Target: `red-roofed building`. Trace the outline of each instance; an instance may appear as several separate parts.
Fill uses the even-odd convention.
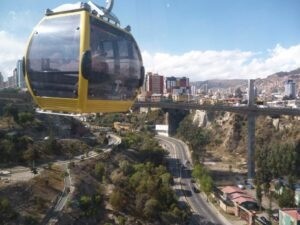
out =
[[[221,189],[221,191],[225,194],[231,194],[236,192],[239,193],[244,193],[241,189],[235,186],[227,186]]]
[[[254,225],[255,214],[259,207],[255,199],[250,196],[244,191],[238,187],[236,186],[226,186],[219,190],[223,193],[218,194],[220,207],[227,213],[232,214],[241,218],[246,221],[248,225]]]
[[[239,188],[235,186],[227,186],[221,189],[221,190],[223,193],[223,199],[226,200],[232,201],[233,203],[243,207],[249,210],[256,210],[259,208],[256,200]]]
[[[300,211],[296,209],[280,209],[279,212],[279,225],[300,225]]]
[[[245,194],[242,190],[237,187],[233,186],[227,186],[221,189],[221,190],[223,193],[223,199],[226,200],[231,200],[231,196],[233,196],[234,194],[235,197],[238,196]]]
[[[237,198],[243,197],[248,198],[250,198],[250,196],[249,196],[245,193],[234,193],[229,195],[229,199],[233,201]]]

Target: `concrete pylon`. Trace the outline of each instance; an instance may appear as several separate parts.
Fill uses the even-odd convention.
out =
[[[248,124],[247,122],[248,130],[248,134],[247,153],[247,162],[248,176],[248,180],[253,180],[255,176],[255,115],[253,114],[248,114]],[[254,80],[253,81],[252,79],[248,81],[248,107],[252,107],[255,105],[255,101]]]
[[[249,106],[254,106],[255,104],[255,95],[254,84],[255,80],[253,79],[249,79],[248,82],[248,106],[251,107]]]
[[[255,176],[255,115],[251,114],[248,114],[248,125],[247,123],[248,129],[248,134],[247,153],[247,162],[248,176],[248,180],[253,180]]]

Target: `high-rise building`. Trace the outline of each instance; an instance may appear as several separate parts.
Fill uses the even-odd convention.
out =
[[[296,85],[294,81],[292,80],[287,80],[285,84],[285,96],[286,96],[291,99],[295,99],[296,97]]]
[[[173,77],[167,77],[166,80],[166,93],[174,94],[173,93],[175,89],[176,91],[174,92],[178,92],[189,94],[191,88],[189,82],[189,78],[185,77],[179,77],[181,78]]]
[[[196,95],[197,94],[197,90],[196,86],[191,86],[191,93],[192,95]]]
[[[8,77],[8,79],[7,83],[6,88],[16,88],[17,86],[17,69],[15,68],[13,72],[13,76]]]
[[[26,87],[23,71],[23,62],[22,60],[18,60],[17,63],[17,75],[16,73],[17,79],[17,87],[20,88],[26,88]]]
[[[4,88],[4,78],[1,72],[0,73],[0,88]]]
[[[147,84],[146,89],[149,94],[163,94],[164,86],[164,77],[161,75],[149,73],[147,75]]]

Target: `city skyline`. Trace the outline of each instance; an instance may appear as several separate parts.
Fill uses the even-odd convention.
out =
[[[239,2],[234,0],[218,1],[190,1],[190,5],[180,0],[165,0],[141,1],[135,0],[121,1],[115,0],[113,12],[120,18],[122,27],[130,24],[134,35],[140,47],[147,72],[152,71],[168,76],[187,76],[192,81],[204,80],[218,78],[262,78],[275,72],[292,70],[300,67],[300,43],[298,39],[300,32],[298,28],[300,24],[300,16],[298,12],[300,2],[296,0],[290,0],[283,2],[279,0],[267,0],[263,2],[256,0]],[[67,1],[57,0],[49,2],[41,2],[34,0],[24,0],[18,4],[18,10],[13,2],[6,1],[2,3],[0,29],[0,70],[6,79],[11,76],[17,62],[24,54],[27,41],[34,27],[43,16],[46,8],[54,8],[61,4],[79,2],[73,0]],[[101,5],[105,5],[104,1],[94,1]]]

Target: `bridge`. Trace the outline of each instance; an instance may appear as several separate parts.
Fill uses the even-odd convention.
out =
[[[136,102],[133,107],[137,107],[138,108],[142,107],[149,108],[153,108],[176,109],[194,110],[215,111],[223,111],[242,114],[264,115],[275,116],[285,115],[296,116],[300,116],[300,108],[268,107],[260,107],[256,105],[246,106],[234,106],[220,105],[222,104],[217,105],[199,104],[195,103],[183,102],[177,102],[179,103],[173,102]]]
[[[133,107],[140,108],[140,107],[153,108],[173,109],[192,110],[217,111],[223,111],[241,114],[246,114],[248,118],[247,126],[248,130],[247,157],[248,180],[253,180],[255,173],[255,120],[256,116],[262,115],[267,116],[278,116],[282,115],[295,116],[300,116],[300,109],[296,108],[271,107],[260,106],[253,104],[254,100],[253,95],[251,98],[251,94],[248,94],[248,105],[242,106],[231,106],[219,104],[213,105],[205,104],[201,104],[186,102],[136,102]],[[251,90],[251,88],[248,89]]]

